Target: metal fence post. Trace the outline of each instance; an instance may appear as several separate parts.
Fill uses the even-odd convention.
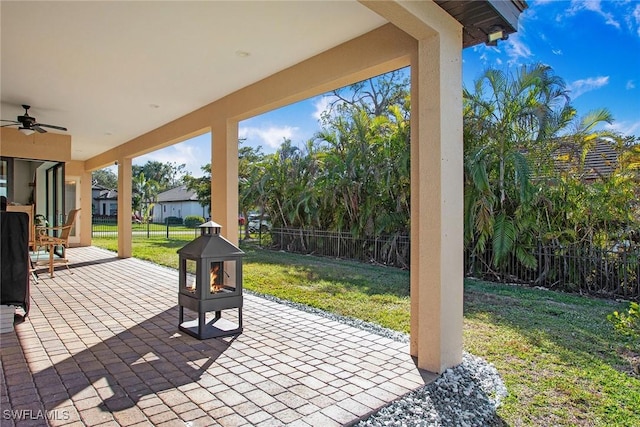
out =
[[[627,265],[627,260],[626,251],[623,251],[622,256],[623,279],[623,294],[626,298],[628,291],[628,269],[630,265],[631,264]]]

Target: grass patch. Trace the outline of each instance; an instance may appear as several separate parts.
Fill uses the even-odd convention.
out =
[[[262,250],[244,245],[243,249],[247,254],[244,266],[244,285],[247,289],[275,296],[346,316],[349,316],[376,323],[389,328],[405,332],[409,332],[409,274],[405,271],[374,266],[354,262]]]
[[[640,379],[632,373],[628,355],[635,357],[640,353],[640,344],[617,334],[605,317],[613,311],[626,309],[624,303],[542,290],[465,280],[464,307],[464,345],[466,351],[484,358],[497,367],[510,392],[497,413],[508,425],[521,426],[559,425],[566,426],[640,426]],[[341,260],[268,251],[242,244],[247,255],[244,261],[244,286],[249,289],[341,314],[377,323],[383,326],[405,332],[409,331],[409,272]],[[176,251],[190,240],[143,239],[133,238],[133,255],[177,269],[178,260]],[[94,245],[117,250],[116,239],[94,239]]]
[[[542,290],[467,280],[465,284],[465,318],[464,337],[465,349],[493,363],[501,373],[510,393],[497,413],[510,425],[542,425],[627,426],[640,425],[640,379],[631,373],[631,367],[623,356],[623,349],[640,352],[640,346],[616,334],[606,318],[607,314],[625,305],[616,302]]]

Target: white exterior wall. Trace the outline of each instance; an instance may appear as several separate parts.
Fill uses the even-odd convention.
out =
[[[201,216],[206,219],[208,216],[209,209],[205,207],[204,209],[197,201],[176,201],[172,202],[162,202],[156,203],[153,209],[153,222],[159,223],[164,222],[167,217],[176,217],[185,218],[190,215]]]

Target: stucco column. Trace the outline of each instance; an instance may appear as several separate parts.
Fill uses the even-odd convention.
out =
[[[132,243],[131,239],[132,233],[131,221],[132,207],[132,158],[121,158],[118,162],[118,200],[117,225],[118,233],[118,257],[123,258],[127,258],[132,256]]]
[[[418,367],[439,373],[460,363],[462,358],[463,290],[463,162],[461,44],[459,39],[435,35],[419,40],[417,56],[412,62],[412,120],[411,239],[412,244],[411,275],[411,354],[418,357]]]
[[[92,176],[91,172],[85,169],[85,163],[82,161],[70,161],[65,163],[65,181],[75,181],[76,187],[76,203],[75,207],[81,209],[76,220],[75,229],[75,234],[76,238],[72,241],[74,246],[87,246],[91,245],[92,223]]]
[[[87,246],[91,245],[92,233],[92,173],[83,170],[81,174],[77,187],[80,192],[80,205],[81,211],[79,212],[80,218],[79,224],[76,227],[76,233],[79,233],[80,240],[79,245],[82,246]]]
[[[222,226],[221,234],[232,243],[237,245],[239,240],[238,221],[238,121],[220,120],[213,123],[211,132],[212,138],[211,163],[212,167],[211,204],[211,219]]]

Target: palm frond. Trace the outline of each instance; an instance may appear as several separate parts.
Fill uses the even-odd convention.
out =
[[[511,252],[513,250],[516,238],[516,228],[511,220],[503,214],[496,215],[494,226],[492,245],[494,256],[494,264],[497,268],[503,261]]]

